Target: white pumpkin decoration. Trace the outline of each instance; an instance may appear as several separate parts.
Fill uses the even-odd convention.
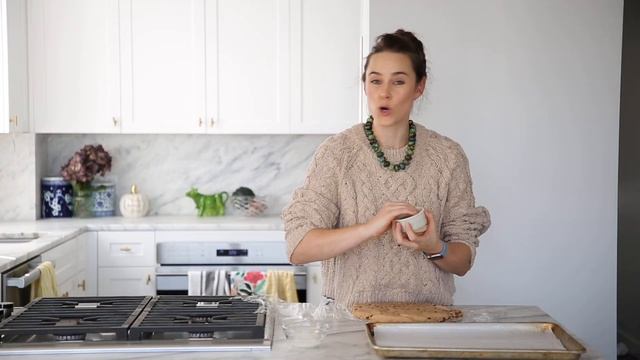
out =
[[[146,215],[149,209],[149,202],[146,196],[137,192],[137,188],[135,184],[131,188],[131,192],[122,196],[119,205],[121,214],[125,217],[142,217]]]

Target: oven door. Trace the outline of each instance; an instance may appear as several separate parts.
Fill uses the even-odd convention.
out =
[[[15,307],[22,307],[30,302],[31,290],[31,284],[40,277],[40,271],[36,268],[42,261],[40,255],[11,269],[2,273],[1,282],[0,297],[3,302],[12,302]]]
[[[282,265],[206,265],[200,265],[196,266],[158,266],[156,269],[156,287],[157,295],[188,295],[188,271],[214,271],[218,270],[233,271],[257,271],[266,272],[270,270],[280,270],[293,271],[295,280],[299,302],[306,302],[307,274],[306,266]]]

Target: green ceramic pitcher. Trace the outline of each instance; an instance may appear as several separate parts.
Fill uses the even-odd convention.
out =
[[[229,196],[227,192],[222,192],[206,195],[198,192],[197,188],[191,188],[191,190],[185,195],[192,198],[196,205],[198,212],[198,216],[221,216],[225,215],[225,205]]]

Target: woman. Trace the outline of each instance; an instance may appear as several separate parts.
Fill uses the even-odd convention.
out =
[[[454,288],[453,274],[464,275],[474,262],[478,238],[490,225],[489,213],[484,207],[475,207],[467,158],[459,145],[450,139],[409,120],[413,102],[423,94],[427,80],[425,56],[422,43],[410,32],[399,30],[394,33],[380,35],[366,60],[362,77],[371,115],[365,124],[359,124],[325,140],[316,151],[303,186],[295,191],[292,201],[283,211],[290,262],[300,264],[322,260],[323,294],[349,307],[357,303],[396,302],[424,302],[447,305],[452,304]],[[418,213],[418,208],[424,208],[428,223],[425,233],[416,233],[410,228],[404,233],[396,219]]]

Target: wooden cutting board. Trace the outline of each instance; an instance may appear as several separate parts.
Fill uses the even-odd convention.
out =
[[[461,318],[463,314],[461,310],[448,307],[429,304],[401,303],[379,303],[375,304],[357,304],[353,306],[352,311],[353,315],[358,318],[373,323],[403,323],[426,322],[436,323]]]

